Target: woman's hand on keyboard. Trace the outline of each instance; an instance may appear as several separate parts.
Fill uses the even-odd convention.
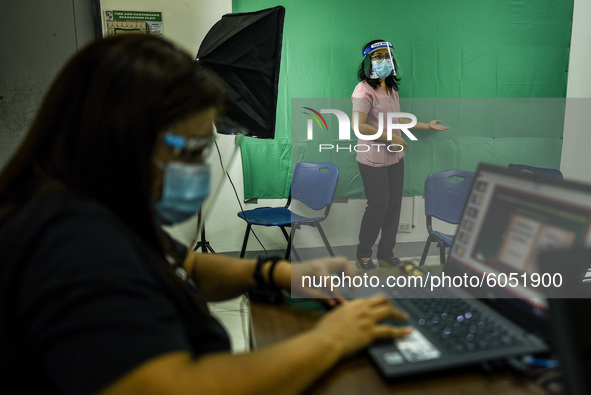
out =
[[[402,327],[383,324],[382,321],[390,319],[405,321],[408,317],[406,313],[394,307],[388,298],[370,298],[366,299],[358,299],[351,301],[345,301],[322,317],[314,330],[335,342],[335,346],[340,348],[341,357],[351,355],[378,339],[393,338],[400,338],[412,333],[412,327],[406,326]]]

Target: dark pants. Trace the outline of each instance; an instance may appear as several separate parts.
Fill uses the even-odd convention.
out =
[[[378,259],[392,257],[399,225],[402,197],[404,173],[404,164],[402,159],[396,164],[384,167],[373,167],[358,163],[367,201],[367,205],[361,223],[357,253],[357,258],[372,258],[372,248],[375,243],[380,232],[381,236],[378,245],[377,255]]]

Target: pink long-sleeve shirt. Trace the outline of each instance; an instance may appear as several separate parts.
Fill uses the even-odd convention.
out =
[[[387,126],[387,112],[400,112],[399,96],[397,91],[392,89],[387,93],[380,87],[373,89],[366,81],[362,81],[356,86],[352,95],[352,110],[367,114],[367,124],[377,128],[379,127],[379,117],[382,117],[383,131]],[[404,155],[404,151],[394,152],[401,148],[397,146],[392,146],[388,150],[389,143],[383,141],[358,139],[357,154],[356,158],[359,163],[375,167],[379,167],[391,165],[399,162]],[[401,129],[394,129],[392,133],[401,136]],[[394,122],[399,122],[395,118]]]

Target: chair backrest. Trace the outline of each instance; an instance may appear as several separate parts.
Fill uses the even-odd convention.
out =
[[[519,164],[514,164],[512,163],[508,165],[508,169],[533,173],[536,174],[540,174],[544,175],[558,178],[563,180],[563,175],[560,170],[552,168],[545,168]]]
[[[331,163],[323,163],[301,162],[295,166],[292,181],[290,195],[316,211],[332,203],[338,182],[339,176],[339,171],[338,167]]]
[[[475,173],[476,172],[457,169],[451,169],[427,175],[425,182],[425,214],[453,224],[458,224],[462,214],[463,210]]]

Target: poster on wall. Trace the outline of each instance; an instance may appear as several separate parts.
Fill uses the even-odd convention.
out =
[[[149,34],[154,36],[163,37],[163,31],[162,12],[132,11],[128,11],[104,10],[105,32],[106,36],[129,33]]]

